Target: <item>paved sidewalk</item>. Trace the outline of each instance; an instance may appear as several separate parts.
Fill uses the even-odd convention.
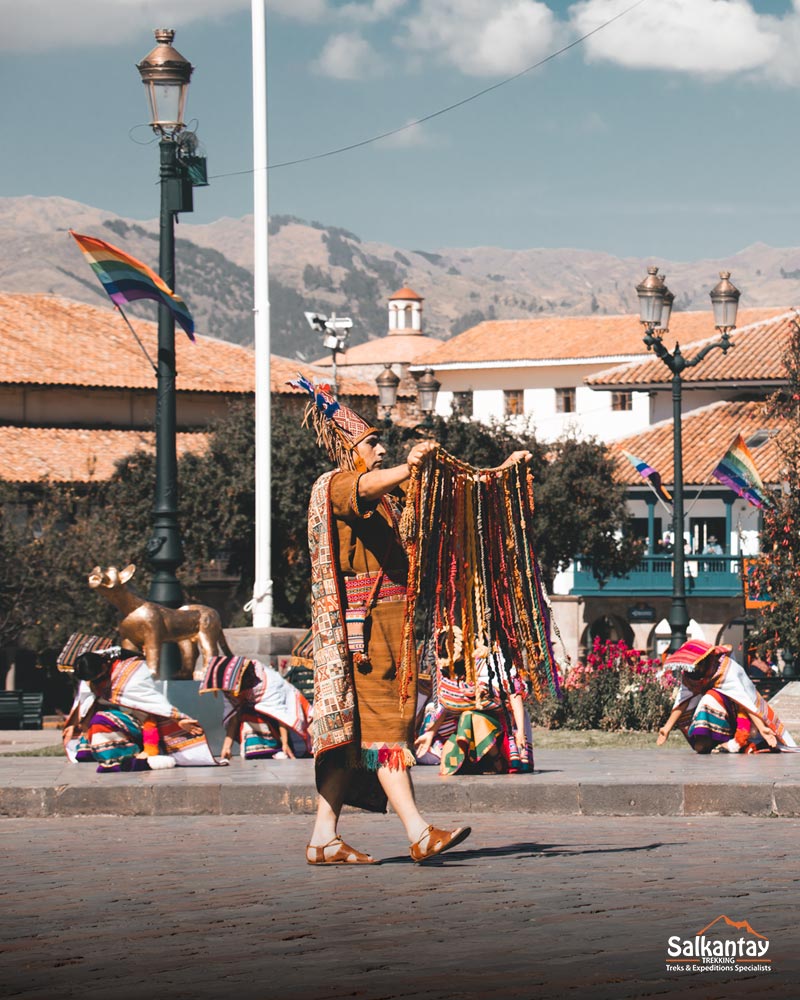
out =
[[[577,816],[688,816],[703,815],[800,816],[800,754],[720,755],[698,756],[675,739],[665,749],[565,750],[537,750],[535,775],[443,777],[432,767],[415,767],[414,780],[422,810],[451,811],[470,815],[499,812]],[[185,768],[134,774],[98,774],[92,764],[72,765],[62,758],[0,756],[0,816],[50,817],[100,814],[134,816],[206,815],[280,815],[312,813],[316,804],[312,760],[245,762],[237,758],[226,768]],[[40,746],[54,744],[52,733],[23,734]],[[6,732],[0,739],[0,754],[11,749]]]
[[[0,995],[17,1000],[138,1000],[149,998],[265,1000],[622,1000],[692,998],[699,1000],[794,1000],[800,979],[800,934],[796,918],[798,821],[782,819],[544,817],[509,813],[471,817],[473,836],[429,866],[412,866],[400,824],[395,817],[347,816],[341,827],[347,840],[383,859],[381,866],[319,869],[305,865],[302,852],[310,827],[308,817],[292,816],[111,818],[1,821],[3,848],[0,865]],[[742,971],[667,966],[669,937],[690,939],[713,923],[728,937],[752,936],[748,928],[728,929],[719,916],[749,927],[768,947],[769,966]],[[464,814],[442,813],[429,817],[439,824],[466,821]]]

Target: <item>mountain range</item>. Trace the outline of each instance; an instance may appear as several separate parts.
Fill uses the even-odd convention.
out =
[[[648,263],[658,263],[675,295],[674,310],[710,309],[708,294],[722,270],[730,270],[745,305],[791,307],[800,303],[800,249],[755,244],[727,258],[682,262],[621,258],[603,252],[569,249],[510,250],[490,247],[460,249],[412,250],[364,240],[341,228],[279,215],[269,218],[269,253],[272,351],[285,356],[313,360],[326,352],[303,316],[306,310],[352,317],[351,345],[387,334],[387,296],[402,286],[410,286],[424,298],[424,333],[444,340],[486,319],[512,319],[554,314],[571,315],[638,313],[635,285],[645,276]],[[113,307],[68,233],[69,229],[104,239],[158,269],[158,221],[131,220],[62,197],[0,197],[0,291],[51,293],[100,306]],[[245,344],[253,343],[253,217],[248,216],[199,225],[181,217],[176,228],[176,288],[193,312],[198,332]],[[155,319],[155,305],[146,301],[129,307],[134,315]]]

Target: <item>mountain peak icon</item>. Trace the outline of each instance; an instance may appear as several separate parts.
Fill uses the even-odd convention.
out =
[[[732,920],[725,915],[721,914],[705,927],[701,930],[697,932],[697,936],[701,936],[707,933],[713,927],[721,921],[723,921],[729,927],[735,930],[742,930],[764,940],[767,940],[766,936],[761,934],[754,930],[747,920],[737,921]]]

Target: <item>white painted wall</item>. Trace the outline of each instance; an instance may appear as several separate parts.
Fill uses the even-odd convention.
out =
[[[603,441],[609,441],[645,430],[651,421],[648,393],[633,392],[631,411],[612,411],[612,392],[593,391],[583,384],[586,377],[607,364],[569,363],[537,367],[523,366],[435,371],[442,385],[437,400],[437,413],[446,417],[451,411],[453,392],[469,391],[473,392],[473,418],[486,423],[504,419],[504,390],[523,389],[525,416],[530,420],[540,438],[544,440],[554,440],[570,430],[581,436],[595,436]],[[575,413],[558,413],[556,407],[556,392],[558,388],[575,388],[576,409]]]
[[[695,390],[688,388],[685,383],[682,390],[681,405],[682,414],[686,414],[701,407],[720,402],[723,398],[730,398],[733,393],[728,394],[718,389],[714,390],[706,389]],[[652,392],[651,417],[653,423],[673,419],[671,386],[664,391]]]

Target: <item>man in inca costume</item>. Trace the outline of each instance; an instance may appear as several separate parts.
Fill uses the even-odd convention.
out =
[[[306,853],[308,864],[373,864],[375,859],[347,845],[337,833],[339,816],[344,803],[375,811],[385,811],[387,799],[405,827],[412,859],[420,863],[462,842],[470,834],[470,827],[442,830],[429,825],[418,811],[408,768],[415,762],[413,747],[416,700],[416,664],[400,662],[408,565],[398,532],[400,510],[391,494],[438,445],[430,440],[415,444],[403,465],[383,469],[384,450],[378,431],[351,409],[336,402],[326,388],[314,387],[302,378],[294,384],[313,396],[307,412],[320,442],[338,468],[321,476],[313,487],[309,508],[309,539],[312,568],[312,617],[315,694],[312,730],[319,801],[316,820]]]

